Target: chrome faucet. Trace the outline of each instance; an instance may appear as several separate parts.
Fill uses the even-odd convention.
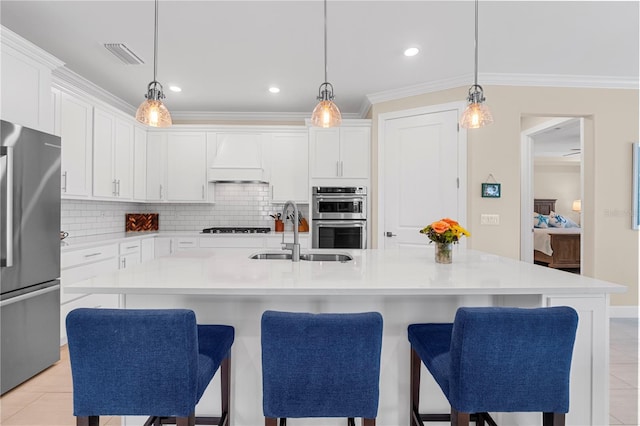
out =
[[[292,261],[297,263],[300,259],[300,254],[299,233],[298,226],[299,216],[298,207],[294,201],[289,200],[284,203],[282,216],[284,221],[287,217],[288,206],[292,206],[294,211],[293,226],[294,239],[293,243],[284,243],[285,232],[283,232],[282,241],[282,250],[292,250]]]

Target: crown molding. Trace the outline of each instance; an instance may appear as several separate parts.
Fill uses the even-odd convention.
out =
[[[357,113],[358,117],[364,119],[367,115],[369,111],[372,106],[372,104],[367,96],[365,96],[361,105],[359,112]]]
[[[52,78],[52,82],[54,86],[77,95],[84,96],[88,95],[95,98],[104,103],[117,109],[126,114],[135,116],[136,111],[135,107],[76,73],[64,66],[53,71]]]
[[[1,44],[11,48],[26,55],[32,59],[53,70],[60,67],[63,67],[65,63],[54,56],[5,27],[0,25],[0,36]]]
[[[310,115],[310,113],[288,112],[215,112],[193,111],[177,111],[171,113],[173,119],[185,121],[190,120],[213,121],[281,121],[279,122],[293,121],[304,122]],[[341,115],[346,119],[356,119],[361,117],[359,113],[346,113]]]
[[[431,82],[408,86],[401,88],[384,91],[366,95],[369,102],[373,104],[415,96],[458,87],[466,85],[470,85],[473,80],[473,75],[467,75],[465,76],[459,76],[446,79],[438,80]]]
[[[551,87],[586,88],[611,89],[638,89],[640,81],[637,77],[625,77],[582,75],[531,74],[486,73],[481,75],[481,80],[483,84],[492,85],[511,85],[518,86]]]
[[[604,76],[580,75],[529,74],[486,73],[479,76],[479,80],[484,85],[522,86],[539,87],[595,88],[600,89],[639,89],[640,82],[638,78]],[[455,88],[463,86],[471,86],[473,79],[473,74],[425,83],[366,95],[369,104],[373,104]],[[364,103],[361,109],[361,114],[365,107]]]

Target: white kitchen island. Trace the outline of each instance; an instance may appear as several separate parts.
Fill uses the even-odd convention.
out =
[[[381,426],[404,426],[409,424],[409,345],[406,335],[408,324],[420,322],[451,322],[458,306],[508,306],[531,307],[569,305],[579,312],[579,323],[571,374],[571,402],[567,425],[608,425],[609,352],[608,314],[609,294],[626,291],[623,286],[477,251],[454,248],[453,265],[434,264],[433,247],[419,249],[343,251],[351,254],[355,259],[346,263],[248,259],[255,249],[206,249],[184,252],[67,286],[68,293],[119,293],[121,308],[189,308],[195,310],[199,323],[229,324],[236,328],[236,338],[232,352],[232,395],[231,424],[237,426],[258,426],[264,423],[262,415],[260,334],[260,317],[264,310],[320,312],[349,312],[378,311],[383,315],[384,323],[379,412],[377,424]],[[421,412],[447,412],[447,402],[428,373],[423,370]],[[541,424],[541,417],[536,413],[496,414],[498,424],[518,425]],[[219,408],[217,375],[196,410],[201,414],[215,414]],[[294,425],[344,425],[344,420],[299,419]],[[126,418],[127,426],[140,423],[137,419]]]

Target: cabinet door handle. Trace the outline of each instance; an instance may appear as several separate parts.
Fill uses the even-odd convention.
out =
[[[336,163],[336,173],[339,178],[340,175],[340,163],[338,160]]]
[[[112,187],[113,185],[112,191],[112,195],[115,196],[117,195],[116,185],[116,181],[115,178],[112,182]]]
[[[117,194],[115,195],[120,196],[120,181],[119,179],[115,182],[117,182],[116,186],[117,190]]]
[[[126,267],[126,258],[123,258],[122,261],[122,268],[125,269]]]
[[[103,254],[100,252],[95,252],[97,253],[87,254],[89,255],[84,255],[85,258],[88,258],[97,256]]]
[[[202,198],[204,201],[205,197],[205,185],[202,185]]]
[[[138,248],[138,246],[136,245],[132,246],[129,246],[125,248],[130,249]]]
[[[163,198],[163,186],[161,183],[159,186],[159,197],[161,201]]]
[[[64,181],[63,188],[62,186],[62,191],[66,193],[67,191],[67,171],[66,171],[62,173],[62,174]]]

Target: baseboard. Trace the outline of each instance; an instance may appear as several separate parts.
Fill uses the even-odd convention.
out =
[[[609,312],[610,314],[610,318],[639,318],[639,307],[631,305],[632,306],[610,306]]]

